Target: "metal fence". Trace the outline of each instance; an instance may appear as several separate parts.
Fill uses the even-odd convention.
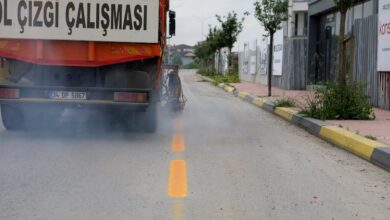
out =
[[[222,48],[214,54],[215,58],[215,64],[214,68],[215,68],[217,72],[222,74],[225,75],[228,73],[229,69],[228,63],[229,55],[229,49],[227,48]]]
[[[272,85],[283,89],[296,90],[300,90],[305,89],[306,85],[307,59],[308,42],[306,38],[292,38],[283,42],[283,53],[282,76],[272,76]],[[262,52],[260,47],[255,47],[258,49],[253,49],[239,53],[239,65],[240,79],[245,81],[267,85],[267,60],[268,53]]]
[[[390,73],[377,73],[377,48],[378,34],[377,30],[378,24],[378,15],[372,15],[372,16],[355,21],[354,28],[355,57],[354,66],[354,76],[355,80],[366,82],[366,94],[370,97],[371,103],[375,106],[385,109],[390,109]]]
[[[296,90],[300,90],[305,89],[306,85],[307,60],[307,55],[308,43],[307,39],[303,38],[301,39],[295,39],[285,40],[284,45],[283,57],[282,76],[273,76],[273,85],[283,89]]]
[[[355,66],[354,68],[355,72],[354,76],[355,80],[362,81],[367,84],[366,90],[366,94],[370,97],[373,104],[377,104],[378,100],[378,80],[379,78],[377,72],[377,37],[378,39],[377,30],[377,15],[366,18],[357,20],[356,19],[354,26],[355,62]]]

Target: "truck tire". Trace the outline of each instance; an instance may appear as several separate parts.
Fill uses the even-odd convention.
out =
[[[14,106],[6,105],[1,105],[1,115],[4,127],[8,130],[21,130],[25,129],[25,123],[23,111],[19,108]]]
[[[153,103],[143,114],[143,116],[142,118],[144,122],[144,132],[147,133],[154,133],[156,132],[158,123],[157,118],[157,104],[155,103]]]

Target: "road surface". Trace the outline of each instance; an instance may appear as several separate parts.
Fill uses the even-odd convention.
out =
[[[196,219],[337,219],[390,219],[390,174],[375,166],[319,139],[271,114],[244,102],[201,80],[191,71],[182,71],[183,85],[188,102],[183,114],[160,113],[160,124],[157,134],[145,134],[137,132],[127,133],[112,125],[99,114],[82,112],[78,114],[69,110],[63,115],[61,127],[47,131],[34,131],[12,132],[0,128],[0,219],[31,219],[35,220],[68,219]]]

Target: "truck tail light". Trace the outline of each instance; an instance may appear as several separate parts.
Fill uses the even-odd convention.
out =
[[[0,99],[16,99],[20,97],[19,90],[19,89],[0,88]]]
[[[142,103],[147,102],[147,94],[145,93],[137,93],[121,92],[117,92],[115,93],[114,94],[114,101],[119,102],[131,102]]]

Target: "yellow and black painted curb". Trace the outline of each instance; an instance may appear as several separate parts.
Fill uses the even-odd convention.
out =
[[[288,108],[275,107],[273,103],[268,102],[264,99],[244,92],[239,91],[233,87],[224,84],[220,84],[219,87],[245,101],[265,110],[277,115],[306,130],[314,135],[331,143],[379,166],[389,171],[390,171],[390,146],[366,138],[342,128],[327,124],[326,122],[311,118],[305,117],[299,113],[296,109]]]
[[[237,91],[234,87],[227,85],[223,83],[222,83],[217,86],[223,89],[227,92],[232,94],[237,95],[235,92]]]
[[[214,81],[210,78],[205,76],[203,76],[199,74],[196,75],[202,79],[203,80],[211,83]]]

